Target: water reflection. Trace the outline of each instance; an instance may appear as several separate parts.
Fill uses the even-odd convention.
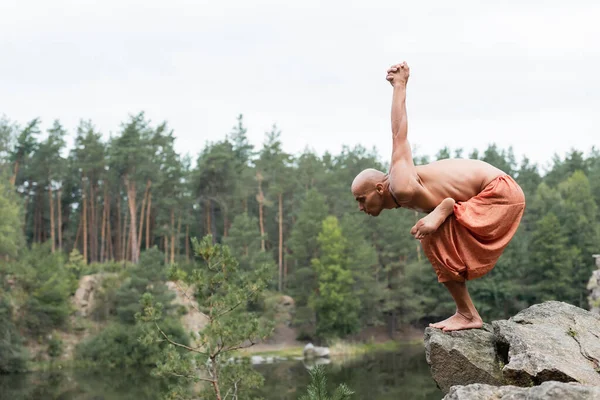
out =
[[[386,400],[395,399],[438,400],[444,396],[436,386],[430,374],[422,345],[415,346],[404,346],[398,352],[372,354],[356,359],[338,360],[327,365],[328,381],[332,389],[341,383],[346,383],[356,393],[353,399]],[[304,393],[309,381],[307,366],[300,362],[293,363],[285,362],[277,364],[256,366],[266,379],[265,384],[256,394],[267,400],[294,400]]]
[[[405,346],[392,353],[371,354],[360,358],[335,359],[327,365],[328,379],[331,389],[344,382],[355,391],[354,400],[392,400],[405,399],[428,400],[439,399],[443,397],[430,376],[422,345]],[[0,376],[0,399],[20,400],[31,399],[88,400],[162,399],[167,390],[168,382],[162,381],[150,376],[148,372],[131,372],[107,373],[103,371],[71,370],[48,373],[39,373],[5,376]],[[283,361],[272,364],[257,364],[256,368],[265,378],[265,385],[253,394],[268,400],[295,400],[304,393],[310,379],[307,370],[310,366],[301,361]]]

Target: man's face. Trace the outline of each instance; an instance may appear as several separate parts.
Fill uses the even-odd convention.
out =
[[[379,185],[368,188],[366,191],[359,191],[356,193],[354,193],[356,201],[358,202],[359,210],[364,212],[369,215],[374,216],[378,216],[381,212],[383,208],[383,202],[382,189],[378,187]]]

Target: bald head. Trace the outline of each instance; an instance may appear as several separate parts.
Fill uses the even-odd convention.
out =
[[[382,172],[375,169],[370,168],[362,171],[356,176],[352,183],[351,189],[354,194],[362,193],[367,190],[372,189],[378,183],[382,183],[385,179],[386,175]]]

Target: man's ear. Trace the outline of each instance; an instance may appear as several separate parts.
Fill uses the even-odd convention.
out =
[[[381,183],[377,183],[376,186],[376,190],[379,195],[382,195],[383,193],[383,184]]]

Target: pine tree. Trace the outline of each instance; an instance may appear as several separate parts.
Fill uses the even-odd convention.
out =
[[[316,328],[317,336],[325,338],[342,337],[357,331],[359,327],[359,320],[358,311],[360,307],[360,301],[353,292],[355,282],[352,273],[348,268],[348,261],[346,253],[347,245],[336,217],[330,216],[323,221],[322,230],[318,237],[320,253],[318,258],[313,259],[312,264],[316,275],[318,290],[311,296],[310,303],[316,314],[317,323]]]
[[[343,400],[350,399],[354,392],[344,384],[339,385],[332,396],[328,395],[326,374],[323,366],[318,365],[308,370],[311,377],[311,382],[307,389],[307,393],[299,398],[299,400]]]
[[[160,327],[161,304],[153,304],[152,295],[146,294],[143,300],[144,311],[142,320],[153,323],[155,328],[144,340],[145,342],[166,341],[171,344],[168,361],[159,365],[157,373],[169,376],[176,375],[193,382],[205,381],[211,385],[209,391],[218,400],[237,396],[240,391],[259,386],[262,382],[262,377],[247,364],[224,363],[231,352],[250,346],[267,337],[272,331],[271,323],[260,319],[257,315],[247,311],[248,302],[256,300],[266,287],[266,275],[269,271],[266,266],[258,267],[249,272],[240,271],[237,261],[232,257],[228,247],[213,243],[211,236],[206,236],[200,241],[194,240],[193,245],[196,256],[201,259],[203,265],[194,269],[190,275],[173,267],[171,276],[185,291],[194,286],[197,300],[196,311],[204,314],[207,319],[207,325],[201,332],[197,332],[197,340],[198,346],[193,348],[174,341]],[[181,348],[196,356],[195,363],[175,352],[175,348]]]

